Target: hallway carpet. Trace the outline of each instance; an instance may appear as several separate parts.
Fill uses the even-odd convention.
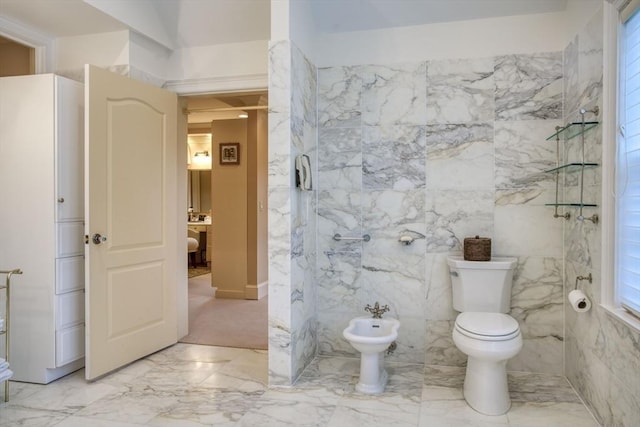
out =
[[[267,319],[268,297],[256,300],[215,299],[215,289],[210,286],[211,274],[206,274],[189,279],[189,334],[178,341],[185,343],[266,350],[268,341],[267,326]]]
[[[199,267],[189,268],[188,269],[188,278],[192,278],[194,277],[203,275],[211,272],[211,271],[210,267],[197,266]]]

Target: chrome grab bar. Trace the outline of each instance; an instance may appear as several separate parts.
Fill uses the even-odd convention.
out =
[[[371,240],[371,239],[370,235],[366,234],[365,234],[361,237],[344,237],[337,233],[332,238],[336,241],[346,240],[347,241],[362,241],[367,242]]]

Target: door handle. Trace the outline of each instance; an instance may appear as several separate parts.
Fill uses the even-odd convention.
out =
[[[107,241],[107,240],[106,236],[102,236],[98,233],[97,233],[93,235],[92,238],[93,243],[97,245]]]

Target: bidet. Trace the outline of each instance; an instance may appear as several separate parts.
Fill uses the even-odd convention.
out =
[[[361,353],[360,374],[359,381],[355,389],[363,393],[372,394],[380,393],[384,390],[388,377],[387,373],[383,366],[384,360],[384,353],[397,338],[400,323],[397,319],[386,318],[356,317],[349,322],[349,326],[343,330],[343,335],[355,349]]]

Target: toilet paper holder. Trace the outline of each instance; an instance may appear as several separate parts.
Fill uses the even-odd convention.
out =
[[[590,284],[591,282],[592,284],[592,274],[590,273],[586,276],[584,276],[580,275],[576,277],[575,286],[574,285],[574,290],[576,290],[578,286],[578,282],[584,280],[588,280]]]

